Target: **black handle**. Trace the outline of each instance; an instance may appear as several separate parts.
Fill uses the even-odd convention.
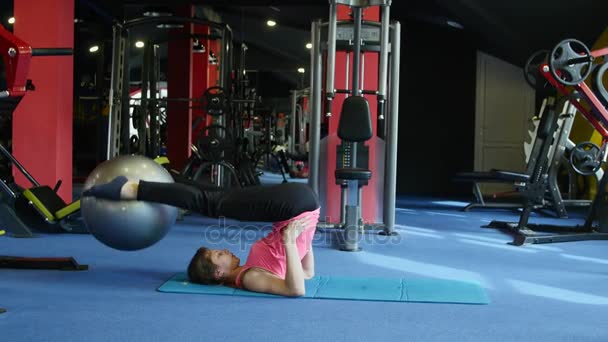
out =
[[[332,108],[333,99],[332,97],[328,97],[326,100],[325,106],[326,112],[326,116],[331,116]]]
[[[32,51],[32,56],[58,56],[73,55],[73,49],[71,48],[33,48]]]
[[[62,180],[58,180],[58,181],[53,189],[54,192],[58,192],[59,189],[62,184]]]

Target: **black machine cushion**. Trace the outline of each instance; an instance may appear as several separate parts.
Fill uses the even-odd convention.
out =
[[[66,204],[62,199],[54,190],[47,186],[41,186],[39,187],[35,187],[30,189],[30,190],[50,212],[54,215],[61,209],[66,208]]]
[[[373,133],[372,131],[371,114],[367,99],[361,96],[352,96],[345,99],[342,107],[337,134],[340,139],[351,142],[360,142],[368,140],[372,137]]]
[[[371,171],[367,169],[357,168],[351,168],[347,169],[335,169],[335,175],[336,179],[343,180],[356,180],[365,181],[370,180],[372,175]]]
[[[498,183],[507,182],[525,182],[529,181],[530,177],[528,174],[516,172],[501,170],[494,170],[496,169],[486,172],[464,172],[456,174],[455,180],[459,181],[468,182],[494,182]]]

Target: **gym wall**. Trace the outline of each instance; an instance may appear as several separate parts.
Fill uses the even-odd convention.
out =
[[[519,172],[526,172],[526,159],[524,151],[524,141],[530,140],[529,131],[531,120],[535,114],[535,92],[525,81],[522,68],[483,52],[478,52],[477,57],[476,87],[475,154],[474,171],[487,171],[493,169],[507,170]],[[481,192],[486,193],[495,193],[514,190],[512,184],[488,183],[481,185]]]
[[[395,19],[405,23],[402,40],[400,101],[398,164],[397,193],[430,196],[455,196],[470,195],[470,185],[457,183],[452,180],[455,173],[473,169],[474,143],[476,48],[464,31],[440,27],[435,25],[412,22],[396,13]]]

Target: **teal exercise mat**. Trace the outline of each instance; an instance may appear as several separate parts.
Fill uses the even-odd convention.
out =
[[[441,279],[413,279],[391,278],[366,278],[327,276],[320,276],[306,281],[306,295],[301,298],[367,301],[415,302],[440,303],[473,304],[489,304],[489,299],[484,289],[475,283]],[[209,286],[190,283],[185,273],[178,273],[158,288],[159,292],[217,295],[260,297],[281,297],[274,295],[253,292],[222,286]]]

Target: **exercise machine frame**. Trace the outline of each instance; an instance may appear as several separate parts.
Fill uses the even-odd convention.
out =
[[[390,9],[391,1],[361,1],[331,0],[329,22],[313,21],[311,29],[313,47],[311,57],[311,90],[310,94],[312,107],[310,131],[309,172],[309,185],[318,194],[320,189],[319,183],[321,148],[321,118],[323,105],[330,108],[336,93],[345,93],[356,97],[362,94],[377,95],[378,119],[385,120],[385,131],[381,132],[385,142],[383,192],[383,222],[361,225],[361,188],[353,194],[353,187],[345,194],[346,189],[342,187],[341,222],[337,224],[320,223],[318,227],[328,229],[334,228],[343,229],[342,249],[358,251],[358,236],[360,228],[382,229],[382,234],[394,235],[396,194],[397,144],[399,105],[399,83],[401,27],[399,21],[390,21]],[[380,30],[380,52],[378,90],[360,89],[360,69],[362,45],[362,9],[370,6],[380,6],[381,15]],[[352,81],[352,89],[335,89],[335,70],[336,50],[342,48],[353,52]],[[339,25],[353,25],[353,35],[352,46],[337,47],[337,29]],[[337,23],[337,8],[338,4],[350,6],[353,12],[354,22]],[[356,168],[357,144],[353,143],[349,149],[350,167]],[[356,206],[356,215],[345,215],[349,206]],[[327,67],[323,68],[323,54],[327,52]],[[321,32],[325,27],[328,31],[325,43]],[[326,74],[325,95],[323,91],[324,70]],[[365,45],[364,49],[370,49],[375,47]],[[331,116],[329,108],[326,116]]]
[[[31,81],[27,79],[30,61],[33,56],[55,56],[70,55],[74,52],[69,48],[46,48],[34,49],[26,43],[5,29],[0,24],[0,48],[4,68],[6,72],[6,89],[0,89],[0,107],[4,115],[12,115],[15,109],[27,91],[34,89]],[[0,268],[47,269],[76,270],[86,270],[89,266],[78,264],[72,257],[60,258],[35,258],[8,256],[0,256]],[[32,233],[14,212],[14,202],[20,195],[17,189],[12,188],[2,180],[0,180],[1,191],[10,198],[3,198],[0,202],[3,214],[0,219],[5,229],[16,237],[33,237]],[[4,146],[0,145],[2,154],[11,161],[14,166],[18,168],[33,185],[40,185],[10,153]]]
[[[601,231],[601,224],[595,225],[600,210],[606,203],[606,187],[608,183],[608,178],[604,175],[601,179],[599,186],[583,225],[567,226],[529,223],[530,216],[534,205],[535,200],[532,196],[525,198],[523,209],[518,222],[493,221],[485,227],[499,229],[514,235],[513,245],[535,244],[590,240],[608,240],[608,232]],[[542,63],[539,67],[540,74],[568,100],[576,107],[583,116],[596,130],[602,136],[602,145],[605,146],[608,140],[608,111],[590,87],[585,83],[584,78],[577,83],[571,84],[558,80],[556,76],[560,76],[560,72],[553,67],[554,56],[550,55],[549,63]],[[591,63],[599,58],[608,55],[608,47],[590,52],[586,56],[578,54],[564,63],[565,68],[581,62]],[[531,177],[532,181],[536,180],[540,173],[541,164],[536,166]],[[564,41],[555,48],[568,44],[568,48],[572,50],[570,43]],[[606,156],[604,155],[600,158],[605,162]],[[589,64],[589,74],[593,66]],[[603,89],[603,85],[597,84],[599,86]],[[600,96],[605,97],[601,91]],[[608,103],[608,98],[603,99]]]

